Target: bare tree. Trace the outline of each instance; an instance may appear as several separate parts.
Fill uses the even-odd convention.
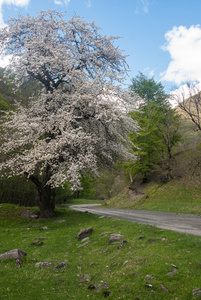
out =
[[[201,131],[201,93],[200,89],[198,85],[190,84],[186,85],[184,86],[186,87],[181,88],[173,93],[172,92],[171,99],[176,103],[177,103],[179,108],[184,112],[184,116],[191,120],[195,126],[196,130],[197,130]]]

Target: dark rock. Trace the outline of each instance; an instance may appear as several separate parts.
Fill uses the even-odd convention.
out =
[[[88,228],[84,229],[81,229],[77,236],[78,239],[82,239],[86,237],[94,231],[93,228]]]
[[[16,263],[16,267],[19,267],[20,269],[21,265],[21,258],[17,258],[19,259],[15,259]]]
[[[69,265],[65,262],[60,262],[59,264],[54,267],[54,269],[60,269],[65,267]]]
[[[98,287],[97,292],[99,292],[103,289],[108,289],[109,288],[109,284],[108,284],[105,282],[103,283]]]
[[[97,288],[96,287],[94,284],[90,284],[88,287],[88,289],[92,290]]]
[[[32,243],[30,244],[32,245],[41,245],[45,244],[41,241],[36,241]]]
[[[140,234],[139,239],[144,239],[145,238],[142,234],[141,236]]]
[[[103,293],[104,297],[106,297],[110,296],[112,292],[110,291],[104,291]]]
[[[148,239],[148,242],[151,243],[157,241],[154,239]]]
[[[124,237],[122,235],[118,234],[111,234],[109,241],[109,243],[117,242],[118,241],[122,239]]]
[[[118,249],[122,248],[124,245],[124,244],[129,243],[125,240],[124,240],[119,244]]]

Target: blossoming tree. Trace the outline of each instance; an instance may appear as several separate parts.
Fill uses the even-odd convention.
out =
[[[15,77],[16,83],[21,84],[31,78],[40,82],[42,87],[37,98],[31,97],[28,107],[19,106],[16,110],[6,115],[3,125],[4,137],[4,142],[1,146],[1,156],[5,159],[0,163],[1,174],[5,170],[10,176],[23,174],[35,184],[41,217],[47,218],[55,215],[55,188],[69,181],[73,190],[80,189],[80,175],[84,172],[91,172],[96,174],[99,166],[105,164],[113,163],[118,155],[132,159],[132,155],[129,150],[130,144],[127,135],[128,131],[137,131],[137,125],[127,114],[128,107],[130,107],[129,96],[122,92],[119,87],[127,68],[125,57],[119,49],[114,46],[114,38],[99,35],[99,28],[93,23],[88,23],[76,15],[67,22],[64,15],[50,10],[40,12],[36,18],[21,16],[17,19],[10,19],[7,27],[0,30],[0,55],[11,55],[11,61],[7,68]]]

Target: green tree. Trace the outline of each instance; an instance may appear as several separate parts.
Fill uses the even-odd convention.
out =
[[[133,91],[138,95],[145,101],[147,102],[152,101],[154,101],[158,103],[162,103],[166,98],[166,94],[165,94],[163,85],[159,82],[159,83],[156,82],[153,77],[151,78],[146,77],[143,73],[139,72],[139,74],[134,78],[132,78],[132,83],[130,87],[132,91]]]
[[[153,78],[149,79],[141,73],[135,77],[137,78],[132,79],[132,84],[130,88],[143,99],[142,100],[137,111],[131,113],[132,118],[137,121],[140,127],[138,134],[134,133],[130,133],[130,138],[134,145],[133,151],[139,156],[135,164],[127,162],[125,166],[127,175],[132,174],[134,177],[139,174],[146,180],[147,174],[160,164],[167,180],[170,180],[171,169],[172,149],[180,139],[179,128],[179,117],[175,110],[171,108],[161,83],[157,83]]]

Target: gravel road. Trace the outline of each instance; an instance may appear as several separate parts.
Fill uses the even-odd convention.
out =
[[[122,219],[136,223],[144,224],[153,225],[157,227],[183,233],[201,236],[201,216],[195,215],[191,215],[176,213],[170,213],[154,211],[137,210],[121,209],[106,208],[96,204],[85,204],[81,205],[72,205],[68,208],[75,210],[83,212],[87,212],[98,215],[103,216],[111,216],[117,218]]]

